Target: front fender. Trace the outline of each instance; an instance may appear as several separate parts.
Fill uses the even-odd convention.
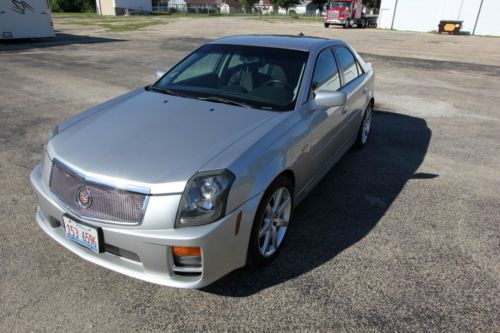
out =
[[[296,182],[295,191],[301,187],[304,177],[301,177],[304,167],[304,147],[309,147],[309,140],[307,123],[300,121],[300,117],[298,113],[286,119],[263,136],[252,145],[236,160],[231,165],[229,169],[236,175],[236,179],[233,185],[228,199],[227,212],[230,212],[238,207],[248,200],[257,196],[262,196],[264,192],[277,176],[288,169],[294,174]]]

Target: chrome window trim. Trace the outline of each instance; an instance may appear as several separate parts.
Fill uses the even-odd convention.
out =
[[[100,181],[93,177],[89,177],[78,171],[66,165],[55,158],[52,161],[51,167],[48,187],[51,194],[58,204],[68,211],[71,214],[85,222],[96,222],[106,224],[110,224],[126,226],[137,226],[142,224],[150,198],[150,190],[147,188],[136,186],[127,185],[123,186],[119,186],[108,181]],[[141,207],[142,219],[138,222],[126,222],[114,221],[83,216],[75,211],[60,199],[56,193],[51,189],[50,183],[52,179],[53,165],[59,167],[68,173],[90,184],[106,187],[112,190],[123,190],[129,192],[142,194],[145,196],[142,208]]]

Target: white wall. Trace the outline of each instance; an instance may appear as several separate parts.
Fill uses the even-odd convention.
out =
[[[385,29],[390,29],[394,18],[393,28],[400,30],[419,31],[423,32],[436,31],[440,20],[460,20],[464,21],[462,31],[473,33],[474,26],[480,6],[481,0],[382,0],[378,22],[379,27]],[[500,35],[500,26],[496,22],[500,17],[500,0],[483,0],[483,6],[479,20],[477,25],[476,34],[491,35]],[[396,7],[396,15],[393,14]]]
[[[4,39],[19,38],[30,38],[53,37],[55,36],[52,24],[50,10],[46,1],[32,0],[25,0],[30,7],[25,8],[25,10],[20,12],[16,9],[10,1],[6,1],[0,0],[0,29],[0,40]],[[32,10],[29,9],[31,6]]]
[[[396,0],[382,0],[379,13],[378,22],[378,27],[384,29],[391,29],[392,19],[393,17]]]
[[[416,1],[412,0],[399,0],[396,10],[396,15],[394,21],[394,28],[400,30],[409,30],[427,32],[434,30],[437,30],[443,0],[420,0]]]

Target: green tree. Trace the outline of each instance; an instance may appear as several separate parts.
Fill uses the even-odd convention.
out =
[[[322,10],[328,2],[328,0],[312,0],[311,2],[314,6],[314,7],[319,9]]]
[[[300,0],[270,0],[270,1],[273,6],[273,10],[276,11],[277,11],[279,7],[284,8],[287,12],[289,8],[292,8],[296,5],[300,3]]]
[[[239,0],[239,2],[241,6],[242,7],[245,14],[248,8],[252,8],[257,1],[255,0]]]
[[[50,0],[51,10],[54,12],[95,12],[96,8],[95,7],[95,0]]]

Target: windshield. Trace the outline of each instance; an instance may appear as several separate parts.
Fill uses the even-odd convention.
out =
[[[184,97],[201,99],[224,103],[263,109],[283,111],[293,110],[295,105],[307,59],[309,53],[302,51],[263,47],[258,47],[235,45],[207,44],[193,53],[173,68],[160,80],[152,86],[151,90],[180,95]]]
[[[343,8],[348,7],[350,8],[352,3],[351,2],[343,1],[336,1],[332,2],[330,7],[333,8]]]

